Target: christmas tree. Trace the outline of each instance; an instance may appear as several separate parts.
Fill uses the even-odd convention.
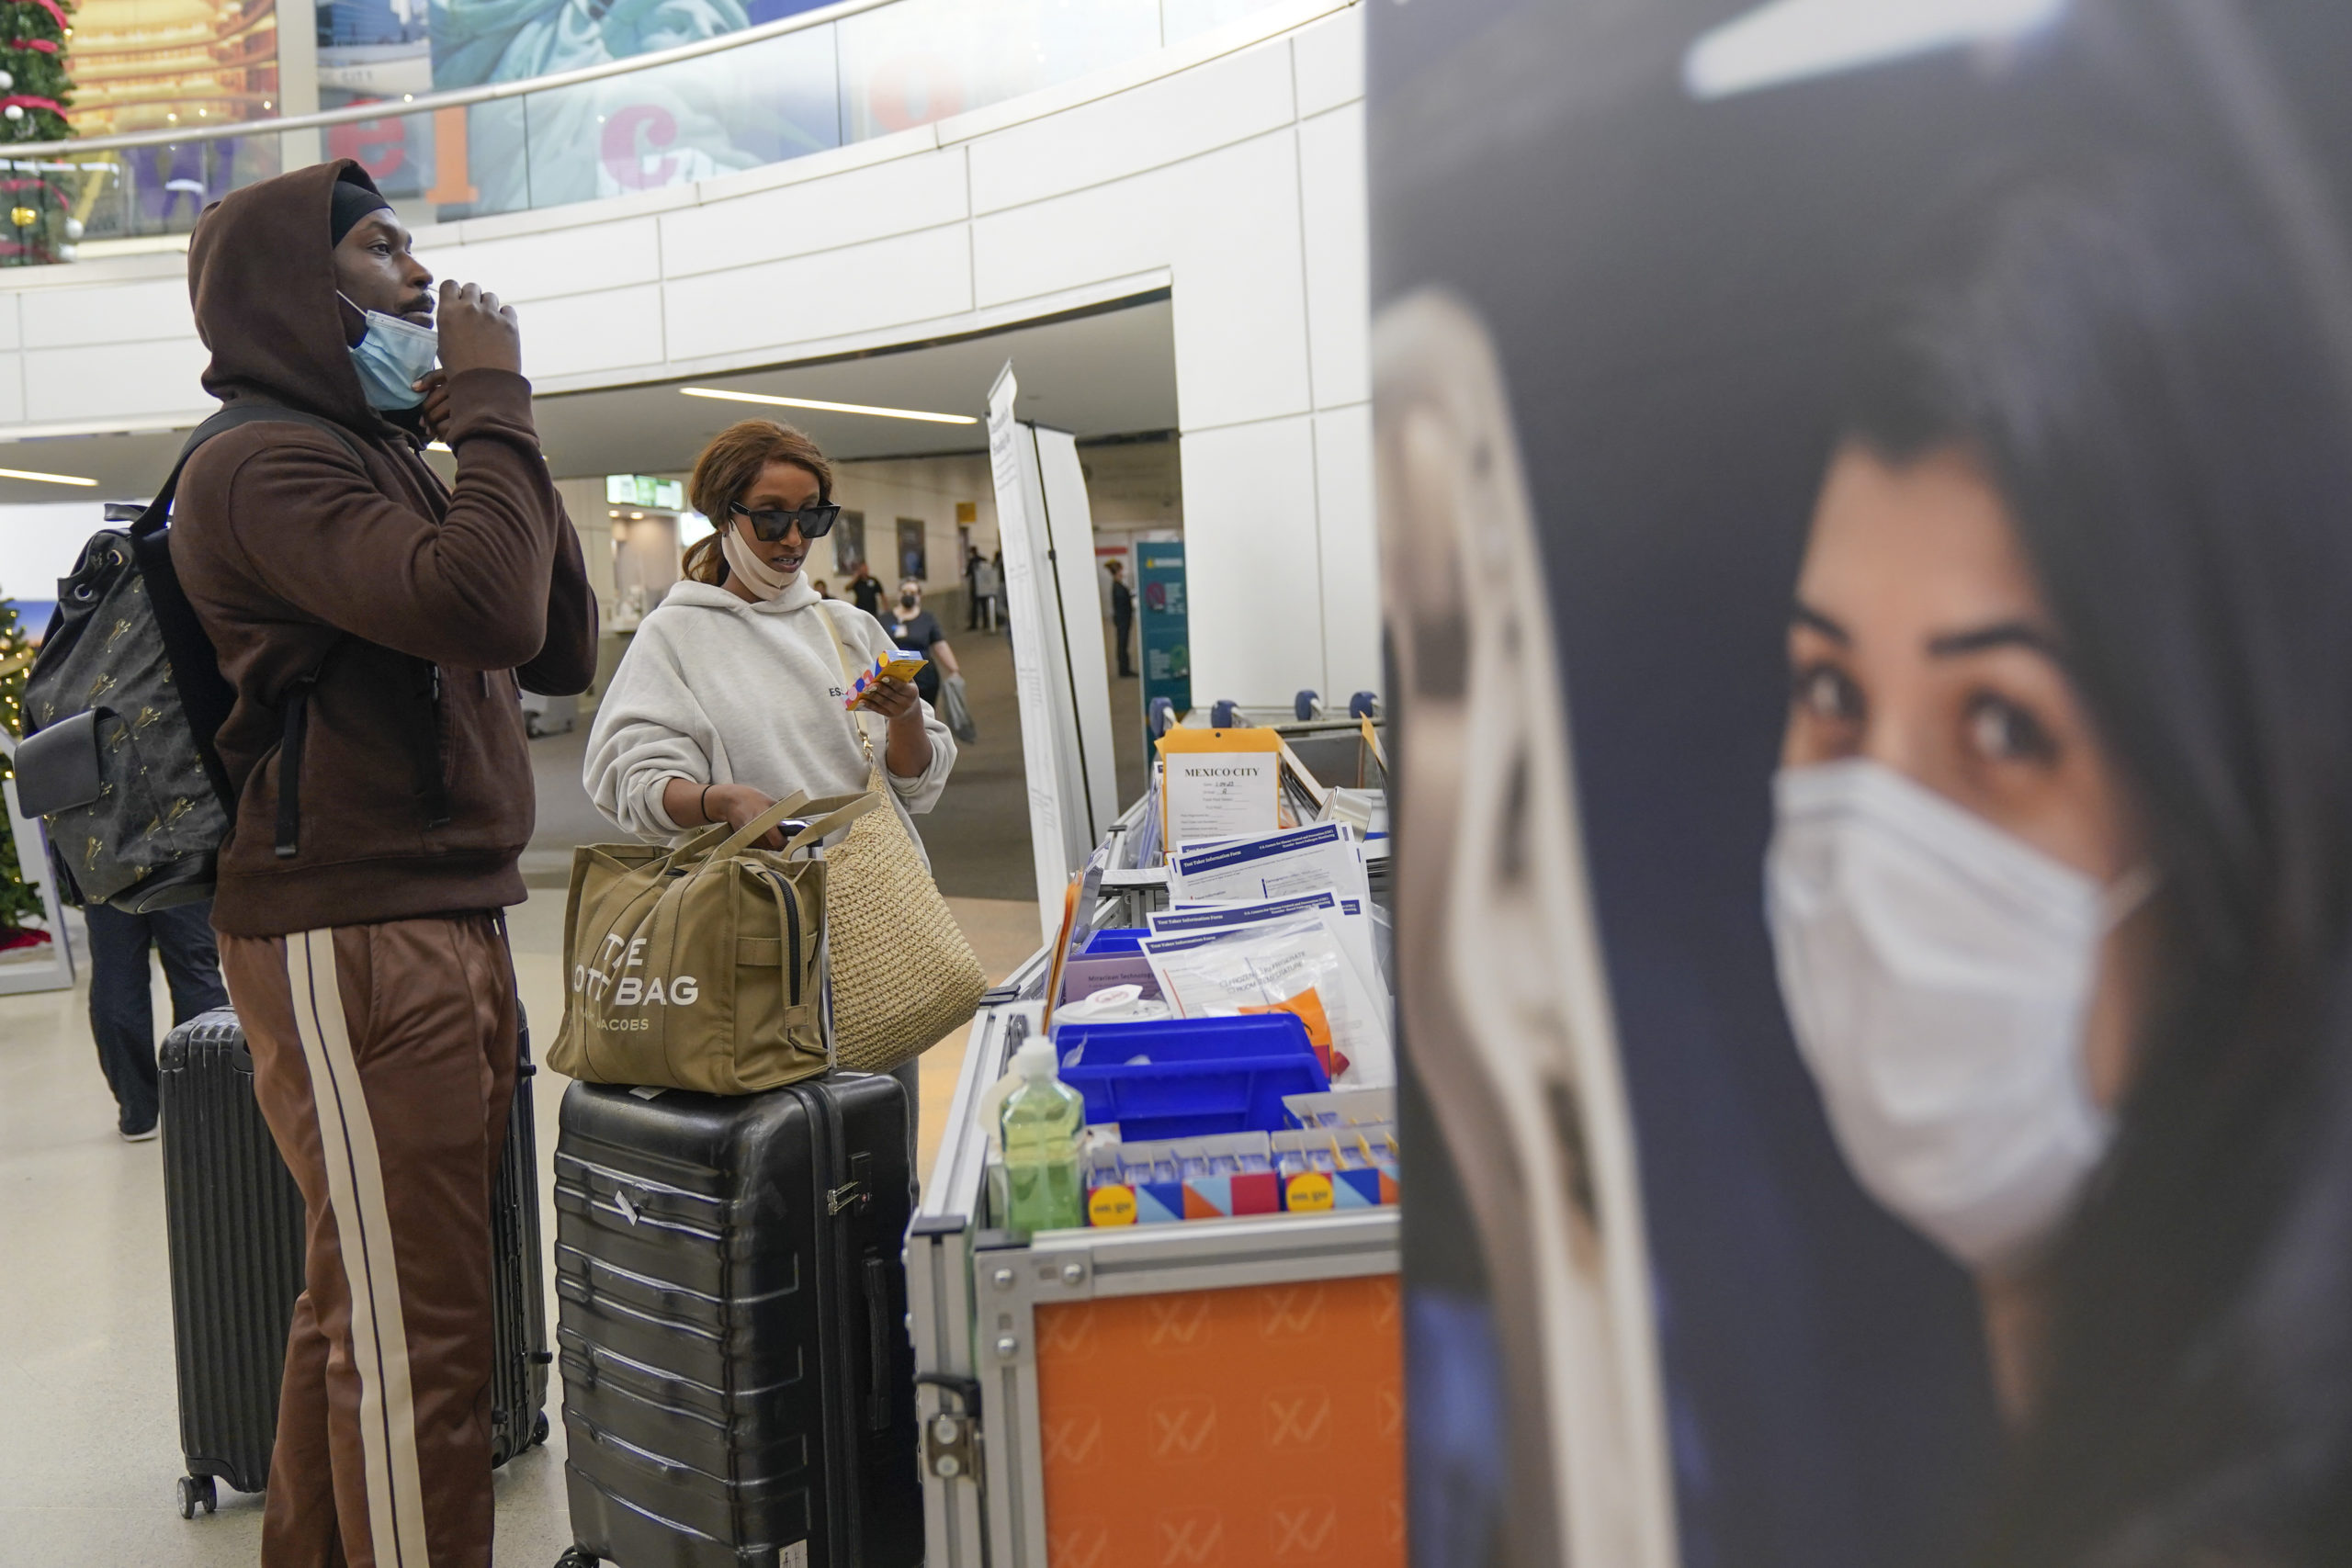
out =
[[[73,101],[68,53],[72,32],[66,0],[0,0],[0,150],[12,141],[49,141],[68,138],[73,131],[63,115]],[[71,214],[65,166],[51,159],[0,164],[0,263],[22,265],[70,260],[82,225]]]
[[[0,721],[13,737],[22,734],[21,699],[33,651],[19,621],[14,602],[0,599]],[[38,888],[27,883],[21,872],[9,814],[0,811],[0,940],[19,931],[27,917],[41,918],[44,908]]]

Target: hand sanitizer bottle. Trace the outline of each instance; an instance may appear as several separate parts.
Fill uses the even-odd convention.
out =
[[[1015,1054],[1012,1069],[1019,1081],[999,1111],[1009,1197],[1007,1228],[1020,1235],[1083,1224],[1078,1140],[1084,1124],[1084,1097],[1057,1079],[1055,1049],[1045,1037],[1031,1037]]]

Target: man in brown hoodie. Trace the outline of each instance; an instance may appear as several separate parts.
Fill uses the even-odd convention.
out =
[[[437,372],[401,389],[429,362],[435,300],[406,233],[357,164],[337,161],[236,191],[206,213],[190,244],[190,282],[198,330],[212,356],[203,384],[223,400],[271,402],[334,422],[355,439],[297,422],[251,422],[213,437],[186,466],[171,530],[173,560],[237,697],[217,742],[239,802],[221,855],[214,916],[227,985],[252,1046],[259,1102],[307,1200],[308,1271],[289,1338],[265,1519],[264,1568],[490,1568],[491,1190],[516,1066],[515,987],[498,910],[526,897],[516,862],[534,825],[533,781],[517,689],[576,694],[593,676],[597,620],[579,544],[539,455],[514,312],[472,287],[441,286]],[[454,448],[458,478],[446,489],[419,452],[430,434]]]

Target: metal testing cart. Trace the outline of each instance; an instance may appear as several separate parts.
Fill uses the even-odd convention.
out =
[[[978,1016],[937,1163],[910,1229],[908,1254],[930,1568],[1120,1568],[1141,1563],[1346,1562],[1359,1568],[1400,1568],[1404,1562],[1403,1421],[1397,1210],[1390,1207],[1042,1233],[1023,1243],[994,1226],[987,1195],[987,1146],[975,1109],[1041,1014],[1049,955],[1042,951],[988,998]],[[1140,825],[1141,802],[1112,830],[1100,923],[1134,923],[1165,897],[1157,869],[1119,863]]]

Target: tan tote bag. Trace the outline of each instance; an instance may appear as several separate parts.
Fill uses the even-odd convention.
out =
[[[856,820],[842,842],[827,850],[827,933],[833,1037],[837,1066],[854,1070],[888,1073],[920,1055],[972,1017],[987,987],[986,974],[944,900],[890,795],[890,786],[857,713],[846,713],[868,762],[868,792],[885,805]],[[831,615],[820,605],[815,609],[832,635],[846,693],[852,683],[849,656]]]
[[[821,1074],[831,1064],[822,1016],[821,954],[830,865],[810,851],[823,836],[875,815],[895,817],[874,794],[813,803],[826,812],[775,852],[750,847],[779,823],[812,805],[803,793],[779,802],[738,831],[716,824],[674,847],[646,844],[585,846],[576,849],[566,918],[567,1000],[561,1031],[548,1054],[548,1065],[572,1078],[599,1083],[684,1089],[723,1096],[753,1093]]]

